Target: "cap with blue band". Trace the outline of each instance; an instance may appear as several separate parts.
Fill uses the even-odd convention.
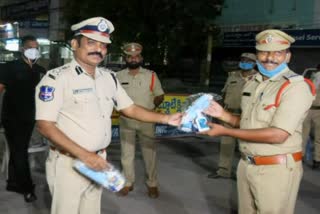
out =
[[[74,31],[75,35],[82,35],[95,40],[105,43],[111,43],[110,36],[110,34],[114,31],[114,27],[112,23],[108,20],[102,17],[95,17],[83,21],[77,24],[73,25],[72,24],[71,30]]]

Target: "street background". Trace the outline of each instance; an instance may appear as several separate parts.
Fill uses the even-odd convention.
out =
[[[136,173],[137,179],[134,187],[134,191],[129,193],[128,197],[120,197],[108,190],[104,190],[102,201],[102,214],[227,214],[236,213],[237,204],[236,181],[229,179],[208,179],[207,174],[214,170],[217,165],[219,153],[219,138],[213,138],[198,136],[190,136],[186,137],[165,137],[159,138],[158,145],[158,169],[160,188],[160,197],[157,199],[150,199],[147,195],[147,190],[144,181],[144,168],[141,153],[138,148],[136,155]],[[35,179],[38,200],[33,203],[25,203],[22,195],[5,191],[6,180],[3,172],[0,176],[0,213],[15,214],[49,214],[51,198],[46,184],[44,166],[45,156],[45,152],[32,153],[30,159],[36,163],[33,167],[32,172]],[[313,171],[306,163],[304,166],[304,174],[299,193],[299,197],[296,206],[296,214],[318,214],[320,210],[320,170]],[[120,168],[120,142],[113,142],[108,148],[108,160]],[[2,157],[2,142],[1,145],[0,157]],[[236,168],[236,160],[233,167]]]

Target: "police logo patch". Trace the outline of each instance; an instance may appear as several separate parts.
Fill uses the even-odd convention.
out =
[[[271,43],[273,39],[273,36],[272,35],[268,35],[266,39],[266,43]]]
[[[98,25],[97,27],[100,32],[105,32],[108,28],[107,22],[105,20],[101,20]]]
[[[46,86],[41,86],[40,89],[39,95],[39,99],[45,102],[47,102],[53,100],[54,96],[54,92],[55,88],[50,86],[44,85]]]

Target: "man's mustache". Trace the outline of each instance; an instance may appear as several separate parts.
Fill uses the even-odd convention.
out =
[[[261,63],[266,64],[268,63],[269,64],[279,65],[280,64],[271,60],[267,60],[265,61],[261,61]]]
[[[91,52],[87,54],[90,55],[97,55],[101,58],[103,58],[103,55],[99,52]]]

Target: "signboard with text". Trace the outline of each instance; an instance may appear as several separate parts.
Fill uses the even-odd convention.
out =
[[[296,39],[296,43],[293,43],[292,47],[307,47],[309,48],[320,47],[320,29],[308,29],[304,30],[282,30],[287,33]],[[254,47],[255,45],[255,35],[261,31],[248,31],[246,32],[226,32],[224,33],[223,42],[223,46],[226,47]]]
[[[160,106],[156,109],[157,112],[161,112],[167,114],[171,114],[182,111],[182,107],[186,99],[189,95],[187,94],[165,94],[164,100]],[[185,134],[185,133],[172,126],[160,124],[156,124],[155,131],[155,135],[158,136],[174,136],[178,135]],[[118,140],[120,136],[119,135],[119,113],[115,111],[114,111],[112,115],[112,139],[114,140]]]
[[[1,19],[6,20],[23,20],[27,18],[30,19],[30,17],[35,17],[39,15],[46,14],[48,14],[50,1],[48,0],[29,0],[31,1],[27,1],[15,3],[0,7],[1,13]]]

